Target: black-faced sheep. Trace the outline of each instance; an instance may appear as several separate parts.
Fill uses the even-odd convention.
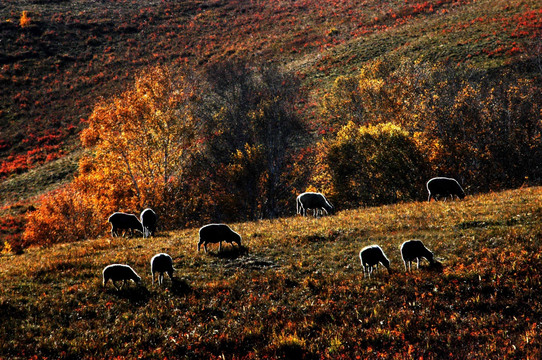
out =
[[[158,285],[162,285],[164,278],[164,273],[167,273],[170,279],[173,279],[173,271],[174,271],[172,258],[167,254],[161,253],[155,255],[151,260],[151,266],[152,284],[154,285],[155,274],[158,273]]]
[[[334,208],[328,201],[323,194],[314,192],[306,192],[299,195],[296,199],[297,214],[301,214],[302,216],[306,216],[307,210],[312,209],[314,216],[322,215],[324,211],[328,214],[333,212]]]
[[[378,264],[382,264],[388,271],[388,273],[391,273],[390,262],[379,245],[372,245],[364,247],[360,252],[359,255],[365,276],[371,277],[372,272],[378,270]]]
[[[145,208],[147,209],[143,210],[140,216],[140,220],[142,224],[144,237],[154,236],[156,230],[157,224],[157,216],[155,212],[151,209],[149,208]]]
[[[122,264],[113,264],[105,267],[103,271],[103,286],[105,286],[109,280],[111,280],[116,289],[119,290],[125,285],[127,281],[131,280],[135,282],[136,284],[140,282],[141,278],[137,274],[130,266]],[[122,281],[122,283],[119,288],[115,282]]]
[[[411,262],[416,260],[417,264],[417,268],[419,269],[420,258],[424,258],[428,260],[432,268],[441,268],[442,264],[434,259],[434,256],[432,252],[424,246],[423,242],[419,240],[409,240],[404,242],[401,246],[401,252],[402,258],[404,262],[405,267],[405,271],[411,271]]]
[[[227,224],[209,224],[200,228],[199,233],[199,241],[197,247],[198,253],[202,244],[204,245],[205,252],[207,252],[207,243],[219,243],[219,251],[221,251],[221,244],[223,240],[231,244],[235,243],[239,246],[241,246],[241,236],[230,228]]]
[[[128,230],[132,236],[134,230],[141,232],[143,235],[143,227],[136,215],[119,212],[115,212],[108,218],[108,222],[112,225],[111,232],[111,237],[119,236],[119,230]]]
[[[464,190],[456,180],[452,178],[442,177],[436,177],[429,180],[426,185],[427,190],[429,194],[428,198],[428,202],[430,202],[432,198],[438,201],[438,197],[442,196],[446,199],[447,196],[451,196],[453,200],[454,196],[455,195],[461,199],[462,199],[466,196]]]

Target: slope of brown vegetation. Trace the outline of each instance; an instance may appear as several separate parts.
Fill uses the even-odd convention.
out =
[[[349,211],[317,219],[296,217],[231,225],[243,236],[244,251],[225,244],[221,254],[212,245],[208,254],[196,252],[197,229],[167,232],[148,240],[103,237],[82,242],[30,249],[21,255],[2,255],[0,265],[0,318],[5,325],[0,330],[0,358],[129,358],[274,359],[278,358],[335,359],[401,359],[412,358],[437,359],[477,359],[481,358],[540,359],[542,344],[540,328],[542,206],[541,188],[525,189],[467,197],[464,201],[402,204]],[[423,261],[421,270],[405,273],[398,249],[402,242],[413,238],[421,239],[445,265],[442,273],[431,272]],[[357,255],[362,246],[379,243],[391,260],[393,274],[379,273],[371,279],[363,278]],[[106,289],[101,287],[101,270],[110,263],[129,263],[143,278],[142,285],[117,291],[110,284]],[[176,270],[174,282],[167,280],[165,287],[151,286],[149,259],[158,252],[167,252],[173,257]]]

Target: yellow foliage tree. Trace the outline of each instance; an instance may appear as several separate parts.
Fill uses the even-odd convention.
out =
[[[134,88],[113,99],[103,101],[97,106],[89,119],[89,126],[81,133],[82,144],[91,151],[84,160],[87,164],[85,176],[97,178],[99,184],[108,183],[115,185],[108,190],[103,188],[105,193],[113,194],[119,189],[130,189],[135,196],[124,205],[119,198],[116,205],[143,207],[159,203],[175,179],[182,176],[182,170],[195,136],[195,123],[191,107],[194,103],[194,93],[190,83],[186,81],[186,75],[180,74],[166,68],[158,67],[144,73],[136,79]]]
[[[45,196],[37,210],[29,215],[28,222],[24,235],[25,245],[53,243],[60,241],[73,241],[98,235],[106,229],[108,215],[115,211],[126,211],[138,214],[144,207],[152,207],[160,213],[174,196],[191,148],[194,147],[195,123],[191,106],[198,103],[191,85],[184,73],[166,68],[158,67],[146,71],[137,78],[133,88],[114,98],[102,100],[95,108],[88,121],[88,128],[81,133],[81,141],[87,152],[80,161],[78,174],[72,183],[61,189]],[[161,217],[162,223],[167,222],[167,217]]]
[[[322,176],[322,171],[317,172],[320,179],[329,179],[332,183],[319,185],[323,188],[332,188],[327,192],[333,195],[333,199],[344,206],[355,207],[362,205],[375,205],[415,199],[420,198],[423,188],[422,184],[427,172],[427,165],[424,157],[417,147],[415,142],[410,134],[399,126],[389,123],[365,126],[360,126],[350,122],[339,131],[334,139],[326,141],[325,148],[325,166],[320,170],[329,171],[328,176]]]

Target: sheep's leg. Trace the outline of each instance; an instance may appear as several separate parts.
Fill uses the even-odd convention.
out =
[[[120,289],[114,280],[112,280],[112,282],[114,286],[117,290],[117,291],[120,290]]]
[[[432,197],[432,195],[433,194],[429,193],[428,200],[428,202],[430,202]],[[435,200],[436,202],[436,199]]]
[[[221,252],[221,247],[222,241],[219,241],[219,247],[218,251]]]
[[[152,275],[152,285],[154,286],[155,275],[154,271],[151,275]]]
[[[208,251],[207,247],[207,243],[204,243],[204,248],[206,254]]]
[[[419,264],[420,260],[419,256],[417,259],[416,257],[417,265],[417,269],[419,269]]]

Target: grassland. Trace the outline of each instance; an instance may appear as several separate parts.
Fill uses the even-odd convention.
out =
[[[83,242],[28,249],[21,255],[4,254],[0,258],[0,346],[0,358],[178,358],[205,359],[312,358],[478,359],[482,358],[539,359],[542,353],[541,319],[542,277],[542,188],[538,187],[467,197],[464,201],[430,203],[420,202],[344,211],[319,219],[295,217],[231,225],[243,236],[243,249],[226,246],[220,255],[211,245],[209,254],[195,252],[197,229],[168,232],[152,239],[104,237]],[[398,249],[402,241],[420,238],[446,266],[441,274],[424,267],[409,274],[404,272]],[[381,272],[370,279],[364,278],[357,256],[362,246],[379,243],[390,258],[393,270],[392,274]],[[109,263],[128,263],[143,277],[142,284],[117,291],[110,285],[102,289],[101,270]],[[157,252],[168,252],[173,258],[177,270],[173,283],[167,280],[164,287],[151,286],[149,260]]]
[[[0,35],[3,47],[0,56],[0,198],[0,243],[21,235],[26,210],[37,205],[39,196],[70,180],[77,166],[79,143],[78,136],[98,100],[118,94],[130,84],[139,72],[157,64],[191,64],[196,70],[227,59],[244,59],[248,61],[278,63],[303,78],[307,89],[312,95],[304,115],[314,128],[318,128],[317,105],[320,97],[337,76],[357,73],[368,61],[381,57],[394,61],[403,57],[413,61],[458,63],[489,71],[512,67],[529,75],[540,70],[540,37],[542,29],[542,11],[540,2],[535,0],[465,0],[413,1],[393,0],[275,1],[211,0],[159,1],[15,0],[4,0],[0,6]]]

